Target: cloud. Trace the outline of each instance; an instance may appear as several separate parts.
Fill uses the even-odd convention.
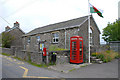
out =
[[[45,26],[45,25],[52,24],[58,22],[65,21],[71,19],[77,18],[79,17],[88,15],[88,0],[0,0],[0,6],[1,4],[0,11],[0,16],[1,16],[7,20],[7,21],[13,25],[14,22],[17,21],[20,23],[20,26],[23,31],[28,32],[38,27]],[[94,17],[97,24],[100,29],[101,32],[103,28],[106,27],[108,22],[114,22],[116,18],[117,20],[118,12],[117,5],[116,5],[119,0],[90,0],[90,3],[96,7],[103,10],[104,12],[103,14],[104,18],[99,17],[97,14],[93,14],[93,18]],[[0,18],[0,22],[2,22],[2,24],[0,24],[1,29],[8,25],[10,25],[6,23],[6,22],[1,19]],[[3,31],[2,29],[1,31]]]

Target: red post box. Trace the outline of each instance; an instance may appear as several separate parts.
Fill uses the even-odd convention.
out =
[[[47,51],[46,53],[46,48],[43,48],[43,56],[47,56],[46,55]]]
[[[78,64],[83,63],[83,38],[79,36],[74,36],[70,38],[70,63],[74,63]]]

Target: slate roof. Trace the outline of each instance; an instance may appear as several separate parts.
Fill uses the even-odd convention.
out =
[[[19,29],[21,32],[25,34],[25,32],[24,32],[18,27],[13,27],[8,30],[3,32],[9,32],[15,29]]]
[[[88,20],[88,16],[83,16],[85,17],[82,17],[70,20],[66,21],[53,24],[52,24],[45,26],[37,28],[24,35],[25,36],[32,35],[40,33],[48,32],[56,30],[64,29],[69,28],[77,27],[81,25],[86,21]]]

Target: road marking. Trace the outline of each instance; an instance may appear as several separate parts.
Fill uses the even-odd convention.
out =
[[[18,66],[26,71],[24,72],[23,77],[27,76],[28,70],[28,69],[21,66]]]
[[[8,61],[9,59],[12,63],[13,62],[12,58],[8,58]]]
[[[50,77],[42,77],[30,76],[24,76],[24,78],[52,78]],[[54,79],[53,77],[52,79]]]
[[[19,67],[25,70],[23,76],[21,77],[26,78],[45,78],[54,79],[56,78],[49,77],[45,77],[33,76],[27,76],[28,70],[27,68],[20,66]]]
[[[17,62],[17,64],[25,64],[22,62]]]
[[[16,59],[13,60],[16,61]]]
[[[10,58],[12,57],[2,56],[12,62],[14,61],[15,62],[18,64],[24,64],[24,62],[17,62],[16,59]]]

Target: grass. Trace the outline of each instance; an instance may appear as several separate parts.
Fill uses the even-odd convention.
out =
[[[34,66],[39,67],[45,67],[43,68],[50,66],[50,65],[54,65],[55,64],[51,64],[51,63],[47,65],[43,64],[38,64],[31,62],[31,60],[26,61],[28,60],[24,60],[20,58],[16,57],[12,57],[12,58],[22,61],[26,62]],[[1,54],[7,56],[12,56],[10,54],[2,53],[0,53]]]
[[[1,54],[7,56],[12,56],[10,54],[2,53],[0,53]]]
[[[37,64],[30,61],[27,61],[28,63],[34,66],[39,67],[49,67],[47,65],[43,64]]]
[[[70,73],[72,71],[77,69],[73,68],[71,68],[73,69],[69,70]]]
[[[15,59],[22,61],[24,61],[34,66],[39,67],[49,67],[47,65],[43,64],[38,64],[31,62],[31,60],[26,61],[28,60],[23,60],[23,59],[16,57],[12,57]]]
[[[59,48],[55,45],[51,45],[49,48],[49,51],[57,51],[68,50],[68,49]]]
[[[16,57],[11,57],[13,58],[21,61],[25,61],[20,58]]]
[[[85,67],[89,65],[87,64],[83,64],[85,65],[81,65],[80,67]]]

